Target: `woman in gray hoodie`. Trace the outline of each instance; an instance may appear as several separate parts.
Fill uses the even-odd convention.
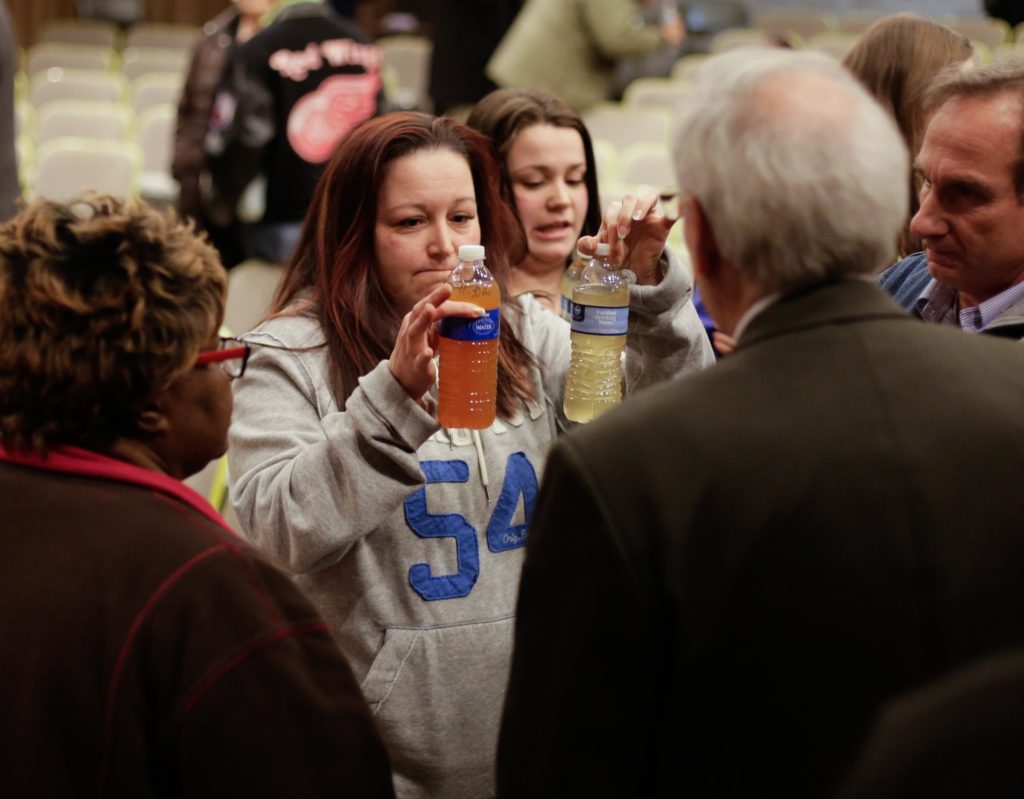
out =
[[[482,431],[443,429],[436,419],[435,323],[445,316],[476,316],[476,306],[450,300],[445,280],[461,244],[485,244],[489,268],[502,286],[524,249],[522,230],[500,193],[499,171],[485,137],[450,119],[405,112],[374,119],[358,128],[340,144],[318,186],[270,319],[245,339],[255,346],[245,376],[237,382],[231,445],[232,497],[244,534],[297,578],[329,621],[362,686],[392,757],[397,793],[403,797],[485,797],[493,794],[494,749],[510,660],[515,602],[527,530],[547,452],[564,423],[561,395],[570,354],[569,325],[527,296],[512,301],[502,292],[497,421]],[[627,391],[711,362],[710,347],[690,301],[690,277],[677,261],[659,255],[670,225],[650,201],[631,198],[606,216],[607,233],[639,280],[632,288],[627,359]]]

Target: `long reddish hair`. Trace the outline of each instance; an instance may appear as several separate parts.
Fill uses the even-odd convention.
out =
[[[405,112],[385,115],[362,123],[339,144],[317,186],[295,252],[287,266],[272,308],[272,315],[308,314],[316,317],[325,335],[335,395],[341,408],[361,377],[390,356],[403,315],[383,287],[376,268],[375,231],[379,191],[389,163],[421,150],[448,149],[466,158],[472,174],[483,246],[487,252],[487,265],[501,288],[504,316],[519,310],[507,303],[506,285],[511,266],[524,258],[527,244],[514,212],[501,195],[501,175],[487,138],[450,118]],[[517,404],[533,397],[536,389],[528,371],[536,360],[517,338],[511,325],[503,324],[499,335],[498,408],[502,415],[512,415]]]

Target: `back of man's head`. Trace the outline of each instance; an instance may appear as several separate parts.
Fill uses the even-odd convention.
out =
[[[908,153],[894,122],[842,66],[822,54],[742,48],[711,59],[702,68],[678,122],[674,152],[680,189],[698,201],[715,235],[719,251],[744,277],[766,292],[785,291],[854,274],[871,273],[891,262],[908,209]]]

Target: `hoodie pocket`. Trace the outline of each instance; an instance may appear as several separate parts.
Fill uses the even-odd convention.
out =
[[[499,725],[510,665],[514,616],[494,620],[430,628],[387,627],[382,644],[361,686],[390,752],[399,796],[414,796],[479,797],[493,795],[493,772]]]

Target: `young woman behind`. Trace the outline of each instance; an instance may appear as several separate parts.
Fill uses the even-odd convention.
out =
[[[557,312],[561,278],[581,235],[597,235],[601,222],[596,166],[590,136],[579,115],[561,99],[547,91],[526,89],[500,89],[489,94],[475,105],[467,121],[468,125],[490,137],[501,165],[503,191],[514,206],[526,237],[527,251],[524,258],[513,265],[509,286],[513,295],[529,292],[544,306]]]
[[[272,318],[248,336],[254,351],[245,376],[236,383],[236,413],[231,432],[232,499],[245,535],[292,573],[326,616],[351,663],[390,752],[399,796],[479,797],[492,795],[498,724],[509,669],[516,596],[526,537],[547,452],[564,424],[561,395],[569,358],[568,325],[527,296],[512,302],[502,290],[498,420],[486,431],[442,430],[436,418],[435,323],[445,315],[478,316],[477,306],[453,302],[444,279],[455,264],[459,244],[484,244],[489,267],[503,288],[525,249],[513,212],[501,197],[499,172],[486,137],[450,119],[402,112],[365,122],[340,144],[316,190],[296,253],[288,266]],[[642,219],[608,218],[607,225],[639,278],[631,292],[634,317],[627,354],[628,390],[710,363],[710,348],[690,303],[688,277],[670,264],[665,270],[647,239],[660,227],[651,205],[632,205]]]

